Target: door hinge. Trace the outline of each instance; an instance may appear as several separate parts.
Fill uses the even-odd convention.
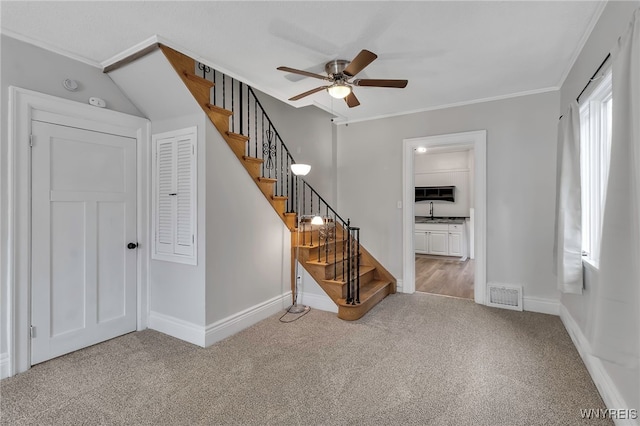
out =
[[[30,147],[33,147],[33,138],[34,140],[32,133],[29,138],[29,143]]]
[[[30,336],[31,338],[35,338],[36,336],[36,327],[34,326],[30,326]]]

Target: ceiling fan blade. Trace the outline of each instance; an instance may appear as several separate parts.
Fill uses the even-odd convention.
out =
[[[344,98],[349,108],[352,108],[357,106],[361,104],[353,92],[351,92],[351,93]]]
[[[291,98],[288,99],[291,101],[295,101],[325,89],[329,87],[330,86],[320,86],[303,93],[300,94]]]
[[[404,88],[408,85],[408,80],[401,80],[379,79],[355,79],[352,84],[358,86],[379,87],[400,88]]]
[[[292,73],[315,78],[325,80],[330,80],[329,77],[313,73],[306,71],[283,66],[277,68],[278,70]]]
[[[363,49],[350,63],[343,71],[345,75],[352,77],[361,71],[372,62],[377,58],[377,55],[367,50]]]

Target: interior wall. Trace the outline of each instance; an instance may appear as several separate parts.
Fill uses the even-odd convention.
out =
[[[209,325],[286,293],[290,290],[291,235],[288,229],[213,125],[207,120],[206,129],[207,140],[206,165],[206,212],[207,220],[206,241],[207,245],[206,260],[206,324]]]
[[[425,153],[414,153],[414,186],[455,186],[454,193],[454,202],[437,200],[432,201],[434,217],[469,217],[470,199],[470,184],[471,176],[469,165],[469,156],[468,151],[457,151],[459,152]],[[429,201],[414,202],[414,216],[429,216],[431,205]]]
[[[632,17],[632,12],[640,6],[640,1],[630,1],[626,2],[610,1],[605,8],[600,18],[561,88],[562,112],[566,110],[569,104],[579,93],[605,57],[614,47],[618,39],[626,30]],[[599,326],[596,309],[596,295],[600,292],[606,292],[606,283],[600,283],[597,269],[587,266],[584,271],[585,287],[582,295],[563,294],[561,298],[562,306],[573,319],[582,334],[590,345],[595,328]],[[628,370],[618,365],[600,360],[607,374],[611,379],[614,386],[627,403],[627,407],[609,407],[612,408],[635,408],[640,400],[640,384],[638,374],[629,374]]]
[[[1,93],[0,110],[0,218],[0,293],[0,364],[7,349],[9,300],[8,295],[8,227],[7,217],[8,211],[7,188],[8,172],[8,87],[14,86],[84,103],[92,96],[100,97],[105,100],[109,109],[139,116],[143,116],[110,79],[98,69],[65,57],[0,34],[0,89]],[[62,85],[63,79],[70,78],[77,80],[80,86],[76,92],[67,91]]]
[[[402,214],[397,205],[402,199],[402,139],[487,129],[487,282],[523,284],[525,297],[559,300],[552,271],[552,257],[554,222],[556,134],[559,98],[559,92],[545,93],[357,123],[338,126],[338,201],[343,217],[350,217],[354,225],[361,227],[361,238],[364,246],[398,279],[402,279]]]

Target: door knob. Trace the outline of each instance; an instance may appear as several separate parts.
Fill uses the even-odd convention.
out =
[[[136,243],[130,242],[129,244],[128,242],[127,248],[130,249],[134,249],[138,247],[138,243]]]

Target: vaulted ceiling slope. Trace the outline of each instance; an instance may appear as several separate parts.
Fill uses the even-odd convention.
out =
[[[120,53],[156,36],[176,47],[196,54],[204,61],[285,102],[288,98],[318,86],[323,81],[275,70],[282,65],[322,74],[325,63],[333,59],[351,59],[362,49],[369,49],[379,57],[357,77],[383,79],[409,79],[406,89],[355,87],[361,105],[352,109],[322,91],[290,104],[297,106],[314,104],[333,113],[345,121],[355,121],[555,89],[560,86],[604,7],[602,1],[538,1],[330,2],[325,1],[307,2],[228,2],[114,1],[58,2],[2,1],[0,14],[3,33],[97,65],[105,65]]]

